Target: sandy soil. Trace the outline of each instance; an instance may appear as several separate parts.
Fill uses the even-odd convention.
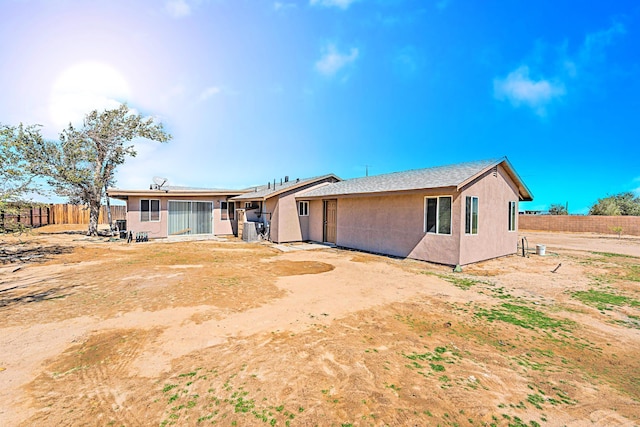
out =
[[[607,236],[525,232],[530,245],[546,244],[548,256],[510,256],[465,267],[463,273],[453,273],[449,267],[336,249],[281,252],[268,245],[210,241],[127,243],[103,238],[88,238],[68,227],[45,227],[30,235],[0,237],[0,426],[113,425],[276,425],[280,426],[567,425],[639,425],[640,416],[640,239]]]

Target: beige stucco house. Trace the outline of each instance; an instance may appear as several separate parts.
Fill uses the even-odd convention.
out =
[[[309,206],[309,234],[303,237],[307,240],[326,242],[349,248],[452,265],[463,265],[515,253],[517,248],[517,214],[519,201],[532,201],[532,195],[507,159],[503,158],[345,180],[298,194],[296,200]]]
[[[269,229],[270,240],[277,243],[291,242],[308,240],[309,219],[308,214],[300,210],[300,203],[296,203],[296,196],[302,192],[340,181],[340,177],[331,174],[311,178],[290,180],[287,176],[280,182],[275,181],[246,193],[234,197],[229,200],[236,202],[236,207],[245,211],[247,222],[258,223],[262,224]]]
[[[213,235],[238,234],[238,221],[243,229],[248,226],[266,230],[270,240],[277,243],[303,241],[323,242],[354,249],[451,265],[463,265],[515,253],[517,248],[517,217],[519,201],[531,201],[533,196],[506,158],[502,158],[344,180],[332,174],[312,178],[276,181],[242,190],[171,187],[138,191],[109,189],[108,196],[127,201],[127,230],[147,232],[151,239],[185,235]]]
[[[235,203],[230,198],[251,190],[209,189],[203,189],[183,187],[167,186],[160,188],[145,190],[124,190],[112,188],[108,190],[108,197],[126,201],[127,209],[127,230],[147,233],[149,238],[165,238],[173,236],[205,235],[233,235],[237,226],[235,210]]]

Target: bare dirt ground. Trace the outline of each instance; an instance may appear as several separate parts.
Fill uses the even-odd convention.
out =
[[[465,267],[463,273],[454,273],[448,267],[336,249],[281,252],[268,245],[210,241],[127,243],[93,238],[60,226],[43,228],[30,235],[0,237],[0,426],[112,425],[331,426],[474,426],[639,425],[640,417],[640,239],[609,236],[524,232],[531,246],[546,244],[547,256],[510,256]]]

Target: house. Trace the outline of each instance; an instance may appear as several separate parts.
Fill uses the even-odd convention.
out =
[[[340,181],[340,178],[332,174],[304,179],[289,180],[286,176],[282,182],[275,181],[252,191],[230,198],[239,209],[244,209],[246,213],[246,221],[260,223],[269,229],[270,240],[277,243],[304,241],[310,240],[309,233],[308,213],[305,209],[304,203],[296,203],[296,196],[302,192]]]
[[[341,180],[336,175],[329,174],[312,178],[289,180],[288,176],[279,182],[275,180],[264,185],[240,190],[224,189],[206,189],[170,186],[153,186],[147,190],[126,190],[109,188],[108,197],[126,201],[127,205],[127,229],[136,232],[146,232],[149,238],[162,238],[193,235],[238,235],[238,215],[242,224],[246,221],[262,224],[265,229],[270,230],[270,239],[276,243],[307,240],[308,227],[305,215],[299,217],[295,197],[296,193]]]
[[[158,188],[151,188],[147,190],[125,190],[110,188],[107,192],[109,197],[126,201],[127,209],[127,229],[136,232],[147,232],[149,238],[166,238],[172,236],[201,235],[218,235],[233,234],[237,226],[235,219],[235,203],[229,199],[251,190],[211,189],[203,189],[186,187],[165,186]]]
[[[343,180],[332,174],[303,179],[273,181],[267,184],[240,190],[224,189],[197,189],[181,187],[164,187],[147,190],[129,190],[109,189],[108,196],[127,201],[127,229],[134,231],[145,231],[152,238],[186,235],[219,235],[243,233],[246,226],[263,229],[273,242],[317,241],[354,249],[451,265],[463,265],[515,253],[517,249],[517,222],[519,201],[532,201],[532,195],[507,158],[501,158]]]
[[[515,253],[517,249],[517,223],[518,201],[532,201],[532,195],[506,158],[451,165],[345,180],[297,194],[298,205],[308,206],[309,240],[331,243],[343,247],[451,265],[463,265]]]

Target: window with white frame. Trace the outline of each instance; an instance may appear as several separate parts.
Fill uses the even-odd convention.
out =
[[[140,199],[140,222],[156,222],[160,220],[160,200],[156,199]]]
[[[517,202],[515,201],[509,201],[509,208],[508,227],[508,231],[515,231],[516,229],[517,213]]]
[[[222,201],[220,202],[221,220],[227,220],[228,218],[228,202],[226,201]]]
[[[300,201],[299,204],[299,216],[308,216],[309,214],[309,202],[307,201]]]
[[[465,234],[478,234],[478,197],[472,196],[466,196],[465,205]]]
[[[439,197],[425,197],[425,207],[424,230],[427,233],[442,234],[451,235],[451,216],[452,196],[441,196]]]
[[[252,202],[245,202],[244,206],[246,211],[247,210],[248,210],[252,208],[253,206],[252,207]]]

